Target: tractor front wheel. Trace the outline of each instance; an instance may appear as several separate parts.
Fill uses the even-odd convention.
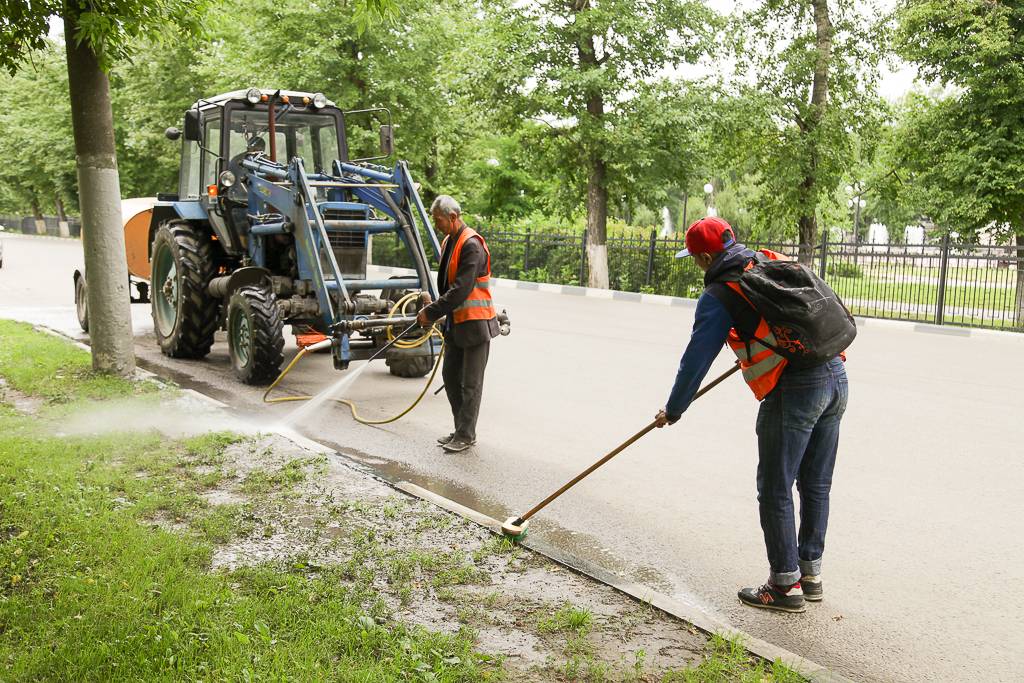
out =
[[[164,355],[175,358],[203,358],[210,352],[218,322],[219,301],[208,293],[207,287],[215,271],[210,241],[188,222],[170,221],[162,224],[157,231],[152,246],[151,303],[155,334]]]
[[[232,366],[237,377],[246,384],[266,384],[275,378],[283,361],[283,324],[274,295],[264,287],[246,286],[236,290],[229,299],[227,319],[229,350]]]

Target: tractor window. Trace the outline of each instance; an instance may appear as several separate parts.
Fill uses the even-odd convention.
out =
[[[178,195],[181,199],[196,198],[200,196],[200,152],[197,141],[183,141],[180,170],[179,189]]]
[[[284,163],[295,156],[302,157],[307,172],[318,170],[330,171],[332,162],[338,157],[338,136],[337,117],[332,113],[307,114],[288,111],[275,122],[277,162]],[[266,109],[232,110],[229,139],[229,158],[233,159],[244,152],[248,141],[256,136],[268,143],[268,115]],[[265,144],[265,152],[268,156],[270,152],[269,144]]]
[[[318,129],[319,141],[319,153],[322,160],[323,167],[329,174],[334,161],[342,158],[338,149],[338,138],[335,126],[323,126]]]
[[[202,174],[204,187],[217,182],[219,153],[221,140],[221,123],[218,116],[207,120],[204,133],[203,146],[209,151],[204,151],[202,155]]]

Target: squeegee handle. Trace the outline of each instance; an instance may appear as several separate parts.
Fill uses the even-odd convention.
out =
[[[520,525],[560,496],[573,486],[625,449],[637,441],[657,426],[657,421],[655,420],[575,477],[515,521],[515,524]],[[695,400],[709,391],[737,371],[740,367],[738,362],[727,371],[696,393],[692,400]]]

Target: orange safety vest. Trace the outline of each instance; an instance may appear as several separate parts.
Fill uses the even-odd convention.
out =
[[[744,379],[759,402],[774,389],[788,363],[787,359],[777,353],[771,348],[753,339],[744,340],[734,327],[729,333],[727,343],[738,359]],[[772,346],[778,346],[778,341],[766,320],[762,316],[754,333],[755,338],[762,340]],[[749,304],[753,305],[743,293],[737,282],[724,282]],[[764,255],[773,260],[783,258],[781,254],[768,250],[760,250]],[[755,262],[751,261],[745,269],[751,268]]]
[[[460,233],[449,260],[447,276],[449,288],[454,284],[463,246],[469,239],[478,238],[487,256],[487,265],[486,274],[476,278],[475,285],[464,302],[454,309],[453,313],[454,323],[457,324],[472,320],[488,320],[496,317],[491,294],[489,290],[490,284],[491,263],[489,250],[483,238],[474,230],[465,225]],[[446,235],[442,248],[442,253],[448,239]]]

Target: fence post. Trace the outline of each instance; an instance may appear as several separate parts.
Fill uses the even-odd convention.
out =
[[[581,255],[579,267],[579,286],[585,286],[585,271],[587,255],[586,251],[587,243],[587,232],[585,229],[581,238]]]
[[[948,232],[943,235],[942,241],[940,263],[940,270],[936,305],[935,324],[942,325],[944,321],[944,305],[948,267],[950,243],[950,234]]]
[[[645,284],[649,288],[652,280],[655,256],[657,232],[652,229],[650,235]]]
[[[827,268],[828,228],[822,231],[820,263],[819,268],[819,277],[824,280],[826,278]]]
[[[529,227],[527,227],[525,233],[524,255],[523,266],[523,271],[524,273],[529,271],[529,260],[530,242],[530,238],[531,232]]]

